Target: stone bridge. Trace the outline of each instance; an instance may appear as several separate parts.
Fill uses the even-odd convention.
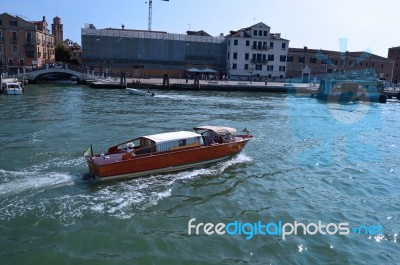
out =
[[[88,74],[84,73],[81,69],[77,68],[73,68],[71,69],[66,66],[66,65],[63,67],[48,67],[44,68],[36,69],[30,72],[22,74],[25,80],[26,79],[30,82],[28,83],[32,83],[36,82],[37,77],[38,77],[44,74],[55,73],[62,73],[77,77],[78,78],[78,82],[84,82],[88,80],[95,80],[100,79],[100,77],[95,75],[93,74],[95,73]]]

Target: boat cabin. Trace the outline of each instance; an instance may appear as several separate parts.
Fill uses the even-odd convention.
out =
[[[175,150],[184,148],[193,147],[204,145],[201,135],[193,132],[185,131],[177,131],[179,132],[174,132],[157,134],[145,136],[139,138],[141,149],[134,153],[142,152],[146,153],[151,152],[161,152]]]
[[[194,127],[194,130],[202,135],[205,145],[210,145],[218,143],[220,144],[222,143],[226,143],[230,141],[234,138],[234,134],[238,131],[236,129],[228,127],[214,126],[200,126],[198,127]]]

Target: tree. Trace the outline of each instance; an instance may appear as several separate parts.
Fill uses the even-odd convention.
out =
[[[55,58],[56,62],[70,63],[71,59],[71,52],[67,47],[62,44],[58,44],[55,49]]]

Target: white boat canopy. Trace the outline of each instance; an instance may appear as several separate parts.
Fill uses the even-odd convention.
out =
[[[234,128],[229,127],[215,126],[198,126],[200,127],[195,127],[192,129],[197,130],[210,130],[215,132],[221,135],[232,134],[234,134],[238,131]]]
[[[176,131],[178,132],[173,132],[163,133],[145,136],[142,137],[153,141],[158,144],[161,143],[172,141],[187,139],[196,138],[201,138],[201,135],[194,132],[186,131]]]

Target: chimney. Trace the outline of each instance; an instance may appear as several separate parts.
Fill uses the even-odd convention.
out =
[[[304,51],[307,51],[308,47],[306,46],[304,46]]]
[[[41,21],[45,22],[46,20],[45,21],[45,16],[43,16],[43,20]]]

